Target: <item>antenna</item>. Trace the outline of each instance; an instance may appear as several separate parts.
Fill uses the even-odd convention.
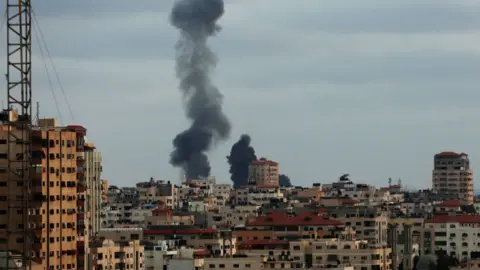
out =
[[[36,125],[39,126],[40,124],[40,105],[38,101],[36,103]]]

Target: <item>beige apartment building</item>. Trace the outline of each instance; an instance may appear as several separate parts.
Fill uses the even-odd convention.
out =
[[[279,187],[279,167],[278,163],[264,158],[261,158],[252,162],[249,166],[249,184],[257,185],[262,186],[272,186]]]
[[[77,164],[77,155],[83,151],[84,139],[80,126],[57,127],[55,119],[39,119],[39,126],[31,129],[31,166],[30,173],[32,181],[31,187],[32,197],[30,204],[30,215],[29,224],[23,224],[22,217],[22,209],[8,209],[7,199],[22,200],[22,181],[13,186],[14,181],[7,181],[19,176],[7,171],[8,156],[7,145],[8,125],[0,125],[0,153],[3,158],[0,161],[0,214],[0,237],[0,249],[8,249],[13,252],[22,250],[24,239],[19,235],[12,235],[7,239],[6,230],[17,231],[27,226],[33,230],[32,253],[35,262],[41,265],[45,269],[77,269],[77,186],[78,178],[77,171],[82,170]],[[17,160],[23,157],[18,145],[12,145],[10,155],[15,155]],[[17,168],[17,173],[22,174],[21,168]],[[23,132],[18,130],[13,132],[19,133]]]
[[[391,270],[391,248],[369,248],[367,241],[346,240],[332,239],[310,239],[308,240],[295,241],[277,240],[255,240],[245,241],[240,245],[238,253],[247,255],[249,257],[266,257],[268,261],[284,261],[284,265],[278,268],[293,268],[291,267],[286,267],[285,262],[289,262],[297,265],[305,265],[316,268],[352,266],[354,270]]]
[[[91,254],[93,263],[89,269],[144,269],[144,248],[138,240],[128,241],[121,241],[115,242],[112,240],[107,239],[105,240],[97,240],[91,244]]]
[[[473,172],[470,166],[470,162],[467,153],[444,152],[434,155],[434,168],[432,174],[432,180],[433,190],[448,195],[448,199],[459,200],[470,205],[474,203],[474,195]]]
[[[361,240],[366,240],[372,246],[384,245],[387,241],[387,234],[389,218],[389,213],[381,210],[381,208],[365,207],[341,207],[343,208],[333,207],[335,208],[329,209],[331,217],[343,222],[345,226],[353,229],[356,235],[356,239]]]

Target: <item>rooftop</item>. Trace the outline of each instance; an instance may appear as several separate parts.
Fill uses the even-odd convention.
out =
[[[283,212],[271,212],[263,216],[259,216],[253,220],[249,221],[246,226],[341,226],[344,224],[337,220],[332,220],[316,212],[302,212],[295,216],[290,216]]]

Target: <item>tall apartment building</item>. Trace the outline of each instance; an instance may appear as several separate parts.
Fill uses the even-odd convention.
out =
[[[101,228],[101,221],[100,217],[101,211],[103,190],[103,183],[101,179],[102,167],[102,156],[101,152],[95,151],[95,147],[93,143],[86,143],[84,156],[85,162],[85,178],[87,186],[87,192],[86,205],[88,214],[88,231],[90,236],[94,236]]]
[[[467,153],[443,152],[434,156],[434,168],[432,174],[432,180],[433,190],[446,195],[453,200],[459,200],[470,205],[474,202],[473,172],[470,166],[470,162]]]
[[[19,208],[15,210],[9,209],[7,199],[22,199],[22,183],[18,182],[16,186],[12,186],[13,181],[6,181],[10,178],[14,178],[23,172],[18,168],[16,172],[7,171],[8,149],[7,141],[8,133],[8,126],[4,124],[0,125],[0,151],[2,159],[0,165],[0,249],[8,249],[13,252],[22,250],[24,239],[19,235],[7,235],[7,230],[13,231],[28,227],[32,230],[32,255],[35,261],[41,264],[46,269],[75,269],[77,260],[76,232],[77,186],[77,168],[76,155],[83,143],[83,139],[79,136],[77,130],[73,126],[57,127],[55,119],[40,119],[39,126],[31,129],[31,167],[30,172],[32,197],[29,201],[29,211],[30,217],[27,225],[22,219],[23,210]],[[24,153],[20,153],[16,145],[11,145],[10,155],[15,155],[17,159],[22,159]],[[13,132],[21,134],[21,129]]]
[[[77,269],[83,269],[90,264],[86,255],[90,253],[88,242],[90,238],[95,236],[101,225],[101,218],[100,218],[102,199],[101,193],[102,183],[100,180],[102,169],[102,160],[101,153],[95,151],[95,147],[93,143],[85,143],[81,152],[77,152],[77,164],[78,168],[77,172],[78,186],[77,184],[78,200],[78,210],[77,215],[78,231],[78,237],[77,246],[79,254],[78,255]],[[78,126],[78,131],[84,136],[86,136],[86,129]]]
[[[279,169],[278,163],[264,158],[261,158],[252,162],[249,166],[249,184],[259,185],[264,186],[279,186]]]

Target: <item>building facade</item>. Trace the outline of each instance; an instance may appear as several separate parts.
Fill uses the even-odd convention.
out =
[[[474,195],[473,172],[470,166],[470,161],[466,153],[444,152],[434,155],[434,168],[432,174],[432,183],[434,191],[447,195],[452,200],[460,200],[469,205],[474,203]]]
[[[261,158],[252,162],[249,166],[249,184],[265,186],[275,186],[275,187],[279,186],[279,167],[278,163],[264,158]]]

